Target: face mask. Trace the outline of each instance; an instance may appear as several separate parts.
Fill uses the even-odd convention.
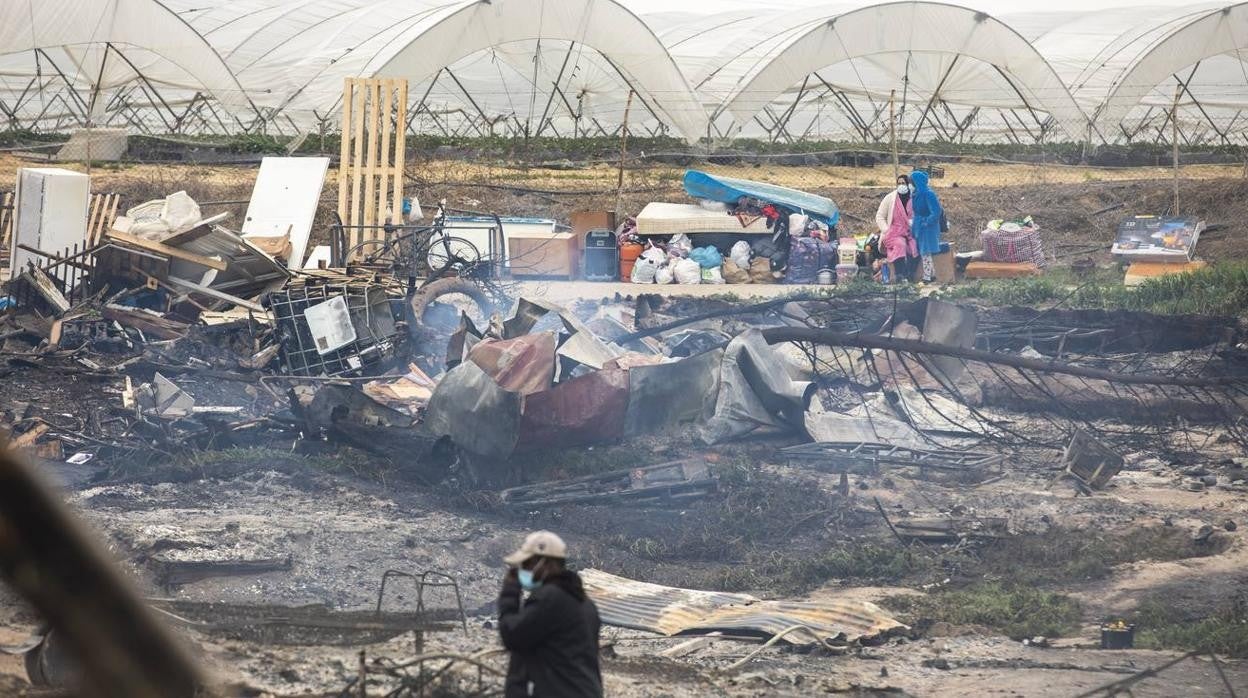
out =
[[[906,184],[901,184],[896,187],[897,194],[904,195],[909,193],[909,188]]]
[[[517,573],[518,579],[522,588],[527,591],[533,591],[542,585],[542,582],[534,579],[534,570],[519,569]]]

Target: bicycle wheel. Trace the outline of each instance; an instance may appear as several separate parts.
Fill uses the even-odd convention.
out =
[[[368,266],[378,266],[389,267],[399,260],[396,248],[389,240],[381,239],[373,240],[365,240],[348,249],[343,256],[345,260]],[[354,259],[358,255],[360,259]]]
[[[481,255],[477,247],[471,242],[463,238],[448,236],[442,236],[430,241],[426,259],[432,279],[451,271],[461,273],[475,266],[481,262]]]

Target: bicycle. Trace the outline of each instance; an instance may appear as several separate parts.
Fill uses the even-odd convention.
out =
[[[385,237],[362,241],[344,251],[340,259],[345,262],[361,255],[353,264],[389,272],[400,277],[407,276],[411,282],[418,278],[424,278],[426,284],[448,276],[478,276],[486,266],[492,271],[492,265],[482,265],[482,255],[477,246],[465,238],[451,235],[446,224],[448,209],[442,199],[430,226],[407,226],[388,223],[381,226],[344,226],[339,219],[338,230],[350,228],[382,228]],[[378,248],[363,254],[368,248]]]

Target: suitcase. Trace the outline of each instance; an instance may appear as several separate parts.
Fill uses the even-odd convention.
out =
[[[584,248],[583,272],[585,280],[594,281],[617,281],[620,268],[620,260],[615,233],[607,229],[593,229],[586,234]]]

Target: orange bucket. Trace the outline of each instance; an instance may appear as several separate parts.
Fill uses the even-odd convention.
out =
[[[619,248],[620,268],[620,280],[626,282],[630,280],[632,271],[636,261],[644,250],[643,244],[635,243],[626,243]]]

